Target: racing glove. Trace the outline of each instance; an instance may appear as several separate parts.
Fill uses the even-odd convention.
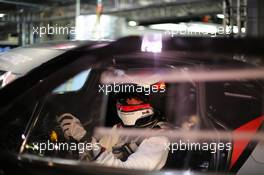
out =
[[[79,141],[86,135],[86,131],[83,127],[79,120],[76,117],[69,113],[64,113],[57,118],[57,122],[59,123],[62,130],[64,134],[64,136],[68,141],[71,137],[72,138],[77,141]]]
[[[79,156],[81,160],[93,161],[94,160],[103,152],[104,152],[104,148],[98,143],[94,137],[89,136],[86,131],[83,127],[79,120],[76,117],[69,113],[65,113],[63,114],[57,118],[57,122],[59,123],[62,130],[64,134],[64,137],[69,140],[71,138],[72,138],[80,143],[86,144],[89,143],[93,146],[88,149],[86,149],[86,148],[80,152],[80,149],[79,152]]]

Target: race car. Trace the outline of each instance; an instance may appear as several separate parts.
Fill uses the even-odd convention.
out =
[[[2,82],[0,92],[0,134],[1,174],[119,174],[178,174],[208,174],[212,173],[235,174],[259,174],[264,171],[263,147],[262,143],[263,121],[263,84],[264,72],[262,68],[263,60],[263,49],[261,45],[262,40],[250,39],[201,38],[180,38],[140,37],[134,36],[120,39],[116,41],[99,41],[51,43],[14,49],[0,55],[0,67]],[[120,122],[116,109],[116,98],[114,85],[127,84],[141,84],[151,82],[164,88],[163,92],[155,92],[145,91],[149,97],[151,105],[160,113],[171,126],[170,130],[163,130],[160,134],[169,138],[169,153],[166,163],[159,171],[103,166],[92,161],[80,161],[80,148],[75,146],[76,149],[60,149],[54,146],[59,142],[74,145],[75,141],[66,139],[57,121],[58,116],[69,114],[76,116],[85,128],[89,136],[109,134],[113,125]],[[128,127],[119,133],[131,138],[136,136],[149,137],[160,132],[155,130],[150,132],[140,129],[134,129]],[[48,143],[54,147],[43,146]],[[185,145],[184,150],[180,145]]]

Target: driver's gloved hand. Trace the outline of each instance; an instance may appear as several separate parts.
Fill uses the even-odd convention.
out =
[[[57,118],[57,122],[59,123],[62,130],[64,134],[64,137],[69,140],[71,138],[72,138],[77,141],[79,141],[85,136],[86,132],[86,131],[83,127],[79,120],[76,117],[69,113],[64,113]]]

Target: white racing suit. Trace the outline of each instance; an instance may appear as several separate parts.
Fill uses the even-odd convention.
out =
[[[134,140],[129,142],[122,139],[116,134],[114,132],[115,129],[120,126],[116,125],[113,128],[113,134],[110,136],[106,136],[99,139],[100,146],[101,146],[99,150],[93,150],[91,155],[91,151],[80,154],[81,160],[89,159],[89,160],[93,159],[96,163],[107,166],[132,169],[151,170],[160,170],[165,165],[168,155],[169,150],[165,148],[169,144],[169,140],[167,137],[161,136],[146,138],[141,141]],[[92,138],[92,143],[98,142],[96,138]],[[164,123],[163,121],[159,123]]]

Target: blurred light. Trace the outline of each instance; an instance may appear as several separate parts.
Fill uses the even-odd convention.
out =
[[[143,26],[138,26],[138,30],[145,30],[145,27]]]
[[[54,163],[52,161],[48,161],[48,166],[54,166]]]
[[[191,175],[191,174],[190,170],[188,170],[184,172],[183,175]]]
[[[75,39],[78,40],[95,40],[110,39],[114,39],[120,36],[122,32],[121,30],[123,27],[123,25],[126,25],[125,20],[125,19],[116,16],[108,15],[101,15],[99,21],[97,15],[82,15],[77,17],[75,30],[76,32]]]
[[[129,21],[128,24],[129,26],[133,27],[137,26],[137,22],[135,21]]]
[[[225,15],[224,17],[224,14],[217,14],[217,16],[216,14],[217,18],[224,19]]]
[[[186,26],[183,26],[181,22],[181,24],[165,23],[163,24],[158,24],[150,25],[151,30],[152,29],[161,30],[182,30]]]
[[[0,18],[5,16],[5,14],[1,13],[0,14]]]
[[[77,45],[67,44],[58,44],[60,45],[56,45],[52,48],[59,49],[69,49],[77,47],[75,46]]]
[[[141,47],[141,51],[146,52],[151,52],[156,53],[161,52],[162,48],[162,34],[154,34],[150,35],[147,35],[143,37],[143,39]]]

